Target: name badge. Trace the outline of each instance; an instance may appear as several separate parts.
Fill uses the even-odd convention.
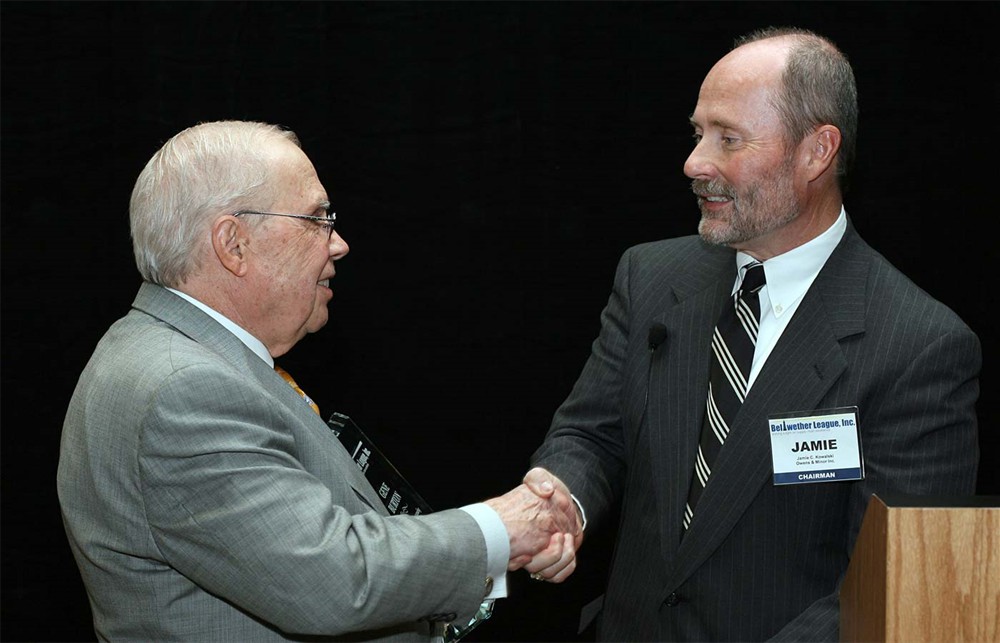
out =
[[[804,412],[784,413],[768,417],[775,485],[799,484],[864,479],[864,467],[860,438],[857,407],[841,407]]]

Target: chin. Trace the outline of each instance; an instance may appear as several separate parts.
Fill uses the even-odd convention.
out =
[[[702,239],[708,243],[715,245],[727,245],[733,242],[731,228],[723,222],[717,219],[710,219],[703,217],[700,222],[698,228],[698,232]]]
[[[328,312],[325,307],[320,310],[322,311],[317,311],[311,316],[306,325],[306,333],[314,333],[322,329],[327,324],[329,317]]]

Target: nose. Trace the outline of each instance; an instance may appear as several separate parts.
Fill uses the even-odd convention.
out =
[[[335,261],[340,259],[347,255],[350,249],[349,246],[344,238],[340,236],[338,232],[334,230],[331,235],[329,243],[330,258]]]
[[[693,179],[711,179],[715,176],[716,170],[708,152],[705,148],[706,141],[703,137],[696,145],[684,163],[684,172],[687,177]]]

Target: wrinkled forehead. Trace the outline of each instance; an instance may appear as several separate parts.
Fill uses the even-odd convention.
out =
[[[271,174],[276,198],[280,201],[292,200],[300,209],[304,207],[312,208],[328,201],[326,192],[311,161],[302,149],[290,142],[282,140],[275,140],[269,144],[267,152],[268,160],[272,165]]]

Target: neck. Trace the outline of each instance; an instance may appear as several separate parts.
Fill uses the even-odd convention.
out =
[[[269,354],[274,357],[287,352],[287,348],[278,352],[259,331],[251,316],[246,311],[245,307],[240,305],[241,297],[233,289],[210,279],[193,278],[173,288],[196,299],[224,316],[264,344]]]
[[[762,262],[785,253],[814,239],[827,230],[838,218],[842,208],[842,203],[839,193],[835,194],[831,193],[820,199],[814,199],[812,203],[808,204],[797,217],[784,226],[765,235],[739,244],[734,244],[732,247],[749,255]]]

